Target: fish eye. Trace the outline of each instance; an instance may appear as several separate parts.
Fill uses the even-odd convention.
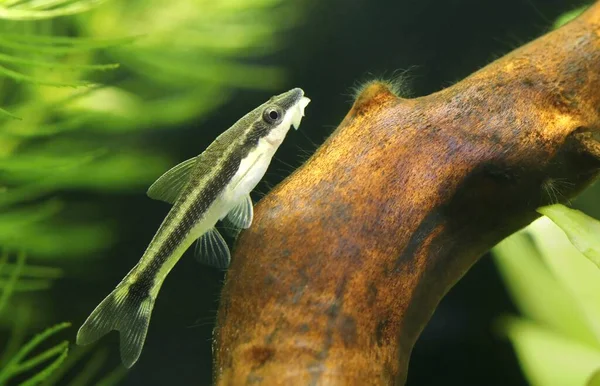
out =
[[[269,107],[264,110],[263,117],[263,119],[267,122],[271,124],[276,123],[282,116],[283,115],[281,110],[277,107]]]

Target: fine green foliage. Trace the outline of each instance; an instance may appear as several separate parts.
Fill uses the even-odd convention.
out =
[[[523,314],[522,318],[511,317],[503,319],[499,326],[501,332],[509,337],[514,346],[526,376],[532,385],[564,384],[581,385],[597,384],[598,373],[600,369],[600,271],[594,262],[583,254],[599,235],[592,230],[599,229],[600,223],[580,212],[557,205],[539,209],[553,218],[541,217],[524,230],[520,231],[498,244],[493,250],[500,272],[516,305]],[[561,224],[562,230],[554,223]],[[577,240],[578,248],[572,240]]]
[[[106,50],[107,56],[120,63],[128,81],[106,89],[95,90],[72,106],[75,111],[95,105],[98,112],[113,119],[110,126],[114,130],[135,130],[148,125],[154,126],[178,124],[205,115],[229,100],[232,89],[239,88],[272,90],[281,87],[286,76],[280,67],[256,63],[256,58],[274,51],[280,44],[279,34],[295,25],[301,15],[300,8],[303,2],[286,2],[282,0],[235,0],[213,1],[181,0],[174,1],[156,0],[131,0],[126,3],[114,2],[82,17],[80,27],[93,36],[102,34],[111,37],[138,35],[143,36],[131,47],[114,47]]]
[[[85,58],[92,52],[110,47],[130,44],[134,39],[130,38],[122,39],[94,39],[75,37],[53,36],[43,32],[39,32],[40,27],[35,23],[15,23],[0,20],[0,77],[11,79],[18,84],[23,83],[33,85],[76,88],[81,87],[91,87],[96,84],[80,77],[94,71],[101,71],[112,70],[118,67],[118,63],[98,64],[88,63],[81,59],[74,60],[70,58]],[[24,119],[3,108],[1,112],[14,119]],[[71,76],[57,76],[57,70],[70,73]]]
[[[22,385],[36,385],[50,375],[65,360],[68,350],[68,342],[64,341],[50,348],[30,356],[41,344],[60,331],[70,326],[68,323],[61,323],[40,333],[19,348],[19,342],[14,341],[15,335],[21,334],[13,334],[0,359],[0,385],[4,385],[12,378],[33,372],[29,378],[19,383]],[[50,268],[25,265],[25,253],[19,253],[14,263],[9,262],[9,254],[4,251],[0,259],[0,288],[1,292],[0,299],[0,315],[4,313],[9,300],[16,291],[34,291],[45,288],[49,285],[49,279],[60,277],[60,271]],[[28,282],[23,283],[20,278],[26,275],[35,277]]]
[[[126,373],[121,367],[100,376],[109,356],[107,351],[77,347],[70,349],[66,341],[44,348],[67,324],[58,324],[25,343],[28,336],[50,323],[52,302],[43,292],[65,273],[45,265],[60,266],[65,258],[82,267],[86,258],[105,256],[99,252],[110,247],[119,232],[115,224],[109,222],[111,205],[94,202],[92,194],[116,194],[129,191],[143,196],[150,183],[176,161],[146,135],[152,130],[165,130],[207,117],[230,99],[234,92],[241,89],[272,90],[284,85],[285,71],[263,59],[283,44],[279,36],[299,20],[301,3],[278,0],[0,0],[0,246],[12,251],[24,251],[14,259],[0,255],[0,328],[7,330],[8,339],[0,360],[0,385],[13,382],[26,385],[116,385]],[[74,366],[83,369],[75,374]]]
[[[84,222],[73,219],[67,222],[59,220],[69,205],[55,199],[39,201],[65,189],[93,188],[103,183],[111,189],[121,189],[152,172],[157,159],[153,156],[148,169],[128,166],[139,151],[115,156],[97,145],[103,142],[93,138],[72,138],[69,134],[80,129],[85,122],[84,116],[62,119],[57,113],[67,103],[99,86],[85,78],[89,73],[117,69],[117,63],[97,64],[92,62],[95,53],[110,46],[132,44],[133,38],[105,39],[54,35],[54,31],[63,30],[49,21],[27,22],[0,19],[0,81],[0,104],[4,104],[4,118],[0,113],[0,210],[0,245],[13,249],[25,250],[35,258],[59,256],[66,258],[72,256],[84,256],[111,243],[113,238],[107,224]],[[34,7],[36,11],[44,12],[50,9],[51,2],[4,2],[4,7],[20,14]],[[73,10],[76,1],[58,3],[48,15],[64,10]],[[21,281],[21,288],[44,284]],[[118,174],[113,167],[125,162]],[[62,87],[72,91],[54,93]],[[149,158],[148,154],[142,154],[141,161]],[[23,205],[36,199],[36,204]],[[104,141],[104,146],[108,147],[110,142]]]
[[[65,384],[63,380],[69,369],[81,361],[93,346],[81,347],[76,347],[73,353],[69,353],[69,342],[63,341],[45,349],[41,347],[61,332],[69,327],[71,323],[60,323],[43,331],[24,343],[23,327],[28,320],[18,319],[18,313],[11,313],[10,319],[14,322],[14,328],[0,358],[0,385],[14,384],[13,380],[18,380],[19,385],[32,386],[42,384],[46,386]],[[59,269],[26,264],[25,253],[19,253],[14,262],[10,261],[8,253],[4,252],[0,257],[0,316],[7,316],[7,306],[16,293],[26,291],[37,291],[48,288],[53,280],[60,278],[62,274]],[[115,385],[125,376],[125,368],[119,367],[106,375],[100,380],[94,381],[99,371],[106,361],[108,354],[107,350],[95,350],[79,372],[74,376],[69,385],[73,386],[98,385],[110,386]]]
[[[90,208],[82,212],[66,201],[60,206],[53,203],[51,216],[35,215],[38,208],[48,215],[44,200],[71,190],[116,192],[127,191],[145,192],[145,188],[173,162],[168,160],[163,150],[147,145],[143,134],[149,130],[164,129],[204,117],[226,102],[235,89],[273,89],[282,85],[285,75],[281,68],[263,63],[258,64],[255,59],[273,52],[280,44],[279,33],[293,26],[300,16],[299,3],[280,0],[227,0],[219,2],[188,0],[1,0],[0,5],[0,208],[0,244],[28,252],[32,258],[66,259],[71,257],[102,256],[93,253],[109,247],[117,237],[114,227],[102,220],[89,221],[103,208]],[[22,214],[24,218],[13,228],[10,223]]]
[[[10,379],[15,377],[20,374],[28,371],[52,359],[52,360],[47,366],[27,380],[21,383],[23,385],[35,385],[44,380],[63,363],[67,356],[68,350],[68,342],[64,341],[36,355],[26,359],[28,355],[50,337],[71,325],[68,323],[62,323],[47,329],[33,338],[20,349],[7,363],[3,365],[0,371],[0,384],[4,384]]]

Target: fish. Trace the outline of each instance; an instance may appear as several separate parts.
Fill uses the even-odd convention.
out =
[[[147,196],[173,205],[139,261],[108,296],[96,307],[78,330],[76,341],[77,345],[86,345],[94,342],[113,330],[119,331],[121,360],[125,367],[131,368],[140,357],[146,337],[155,300],[166,277],[188,248],[196,241],[198,258],[204,264],[225,270],[229,266],[231,257],[227,244],[215,226],[219,220],[227,221],[240,229],[249,229],[253,218],[253,206],[250,193],[263,177],[274,155],[291,127],[298,129],[306,107],[310,101],[301,88],[294,88],[284,93],[274,96],[241,118],[214,140],[202,153],[175,166],[158,178],[148,189]]]

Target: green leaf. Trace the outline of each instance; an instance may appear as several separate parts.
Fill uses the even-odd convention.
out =
[[[511,340],[516,352],[523,370],[530,384],[542,386],[553,385],[584,385],[600,368],[600,351],[573,340],[563,335],[544,328],[523,319],[509,318],[502,322],[502,328]]]
[[[538,212],[548,217],[563,230],[571,242],[576,248],[593,262],[596,266],[600,268],[600,222],[578,210],[572,209],[560,204],[557,204],[540,208],[539,207]]]
[[[572,295],[574,302],[580,309],[587,321],[588,326],[596,336],[596,344],[600,348],[600,271],[573,246],[562,230],[546,217],[541,217],[527,228],[532,236],[543,259],[554,275],[559,281],[561,286]]]
[[[596,336],[591,332],[587,321],[572,295],[565,290],[545,265],[539,253],[531,242],[526,231],[519,231],[501,242],[491,250],[500,273],[514,302],[522,313],[533,320],[577,341],[589,344],[597,344]]]

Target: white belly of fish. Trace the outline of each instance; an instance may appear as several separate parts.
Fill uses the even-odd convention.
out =
[[[252,191],[265,174],[274,153],[276,149],[266,141],[261,139],[258,144],[241,162],[238,170],[225,190],[223,194],[224,201],[232,206],[236,204],[248,194]]]

